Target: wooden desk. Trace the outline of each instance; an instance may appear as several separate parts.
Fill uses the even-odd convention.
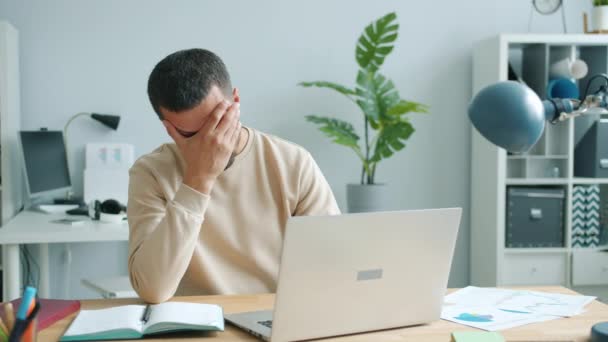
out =
[[[507,341],[587,341],[590,335],[591,326],[597,322],[608,321],[608,305],[595,301],[586,306],[586,312],[578,316],[527,325],[507,330],[501,332]],[[451,332],[462,330],[477,330],[444,320],[440,320],[427,325],[388,330],[371,333],[353,335],[327,339],[326,341],[420,341],[449,341]],[[225,313],[231,313],[258,310],[271,309],[274,301],[274,295],[270,294],[234,296],[213,296],[179,297],[172,299],[176,301],[182,301],[206,303],[213,303],[223,306]],[[225,332],[209,333],[199,333],[166,336],[162,339],[147,338],[143,341],[165,340],[178,341],[192,340],[209,341],[260,341],[230,325],[226,324]],[[40,332],[38,342],[57,341],[75,316],[74,314],[56,323],[52,326]],[[82,301],[82,309],[96,309],[128,304],[141,303],[134,299],[115,299],[113,300],[92,300]],[[570,294],[577,294],[572,291],[562,287],[537,287],[533,290]]]

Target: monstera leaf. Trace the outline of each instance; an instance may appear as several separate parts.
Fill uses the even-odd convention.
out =
[[[339,144],[352,148],[360,152],[360,148],[358,144],[359,136],[355,132],[353,127],[350,123],[337,119],[317,116],[313,115],[309,115],[305,118],[311,122],[320,125],[319,129],[332,139],[333,142]]]
[[[399,102],[389,109],[388,108],[387,115],[393,115],[398,116],[412,112],[419,113],[428,113],[429,106],[411,101],[401,100]]]
[[[393,50],[393,43],[397,38],[399,25],[395,21],[396,17],[396,13],[392,12],[372,23],[367,26],[359,39],[356,48],[356,59],[359,65],[362,69],[366,69],[373,72],[377,71],[384,61],[386,56]]]
[[[356,102],[365,114],[374,129],[378,129],[378,121],[385,120],[391,120],[388,116],[388,110],[392,108],[400,102],[399,94],[392,81],[388,79],[378,72],[371,72],[367,70],[360,70],[357,77],[357,87],[356,89],[358,98]]]
[[[352,95],[356,95],[356,91],[349,88],[336,83],[323,81],[315,81],[311,82],[302,82],[297,85],[299,85],[305,87],[312,87],[327,88],[332,89],[344,95],[348,96]]]
[[[404,142],[413,134],[415,130],[409,122],[404,119],[381,128],[378,133],[376,144],[371,160],[373,162],[378,162],[382,159],[391,157],[394,153],[404,148],[405,146]]]

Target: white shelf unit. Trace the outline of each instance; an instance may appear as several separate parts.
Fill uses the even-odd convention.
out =
[[[0,21],[0,227],[17,214],[22,205],[24,195],[22,168],[19,145],[18,134],[20,127],[19,59],[18,32],[12,25],[4,21]],[[20,274],[7,274],[3,271],[3,284],[7,278],[18,276]],[[1,259],[6,259],[3,250]],[[3,270],[0,259],[0,270]]]
[[[554,125],[548,124],[539,142],[526,154],[512,155],[490,143],[472,128],[471,189],[471,240],[470,263],[472,285],[485,286],[530,285],[597,286],[599,282],[608,288],[608,254],[600,248],[571,248],[572,188],[578,184],[602,184],[604,198],[608,192],[608,179],[578,178],[573,175],[574,146],[580,137],[597,117],[571,120]],[[509,62],[515,71],[542,99],[546,98],[546,86],[549,80],[549,67],[553,62],[568,57],[575,57],[585,60],[589,67],[589,75],[577,82],[582,94],[590,76],[608,72],[608,37],[601,35],[550,35],[504,34],[478,42],[474,50],[473,67],[473,95],[490,84],[508,79]],[[507,191],[509,186],[554,187],[565,189],[566,193],[564,204],[564,245],[557,248],[507,248],[505,243]],[[583,259],[594,264],[590,267],[581,267]],[[594,281],[588,279],[603,279]]]

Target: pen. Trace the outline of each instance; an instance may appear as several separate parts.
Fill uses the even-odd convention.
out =
[[[30,311],[30,307],[33,302],[35,306],[35,301],[36,289],[32,287],[28,286],[25,290],[20,304],[17,312],[16,319],[14,326],[9,336],[9,342],[15,342],[20,341],[22,336],[24,332],[28,327],[27,316]]]
[[[147,304],[145,309],[141,320],[144,324],[148,322],[151,312],[151,306]]]
[[[35,321],[32,319],[26,327],[21,341],[24,342],[33,342],[34,340],[34,327]],[[34,298],[31,302],[27,312],[27,315],[28,319],[29,319],[36,305],[36,298]]]
[[[21,320],[25,320],[31,304],[36,294],[36,289],[32,287],[28,286],[26,288],[16,316],[17,319]]]

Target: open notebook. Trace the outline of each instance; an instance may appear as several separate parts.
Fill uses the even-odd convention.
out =
[[[155,305],[130,305],[98,310],[81,310],[60,341],[108,340],[115,339],[134,339],[141,338],[145,335],[181,331],[190,331],[194,330],[205,331],[224,331],[224,321],[222,308],[218,305],[174,302],[169,302]]]

